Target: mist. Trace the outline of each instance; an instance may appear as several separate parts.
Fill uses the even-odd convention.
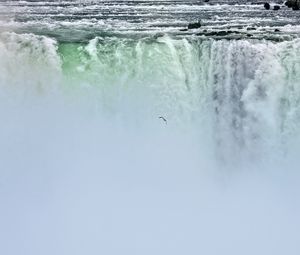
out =
[[[179,86],[184,78],[179,71],[178,84],[170,72],[161,72],[165,66],[181,68],[174,60],[179,59],[173,40],[162,38],[168,58],[144,62],[144,69],[132,68],[140,71],[142,78],[138,79],[126,68],[116,73],[117,68],[109,73],[111,66],[104,61],[114,59],[91,52],[91,57],[73,68],[78,71],[83,70],[78,80],[66,67],[67,56],[52,39],[30,35],[17,35],[13,33],[2,35],[0,44],[1,90],[0,114],[1,118],[0,133],[0,253],[7,255],[21,255],[132,254],[203,254],[207,255],[270,254],[298,254],[300,250],[299,219],[299,140],[295,132],[286,140],[277,131],[277,109],[280,91],[266,88],[266,97],[258,98],[254,92],[258,86],[269,84],[270,72],[266,62],[271,59],[277,70],[278,88],[285,74],[280,61],[269,51],[266,59],[253,67],[246,78],[225,83],[226,79],[213,83],[215,86],[240,85],[239,81],[244,82],[244,101],[250,117],[245,125],[251,136],[240,137],[243,133],[233,129],[231,120],[242,119],[240,112],[236,113],[236,101],[222,100],[214,102],[224,114],[216,119],[214,110],[192,110],[198,99],[189,101],[187,89]],[[233,45],[233,54],[238,51],[234,47],[250,50],[254,61],[261,52],[261,45],[242,42]],[[245,64],[239,55],[236,65],[224,72],[229,74]],[[94,88],[94,83],[108,81],[116,86]],[[212,63],[218,63],[218,71],[223,75],[222,63],[213,58]],[[117,51],[122,66],[123,43]],[[213,47],[226,50],[226,42],[221,42]],[[164,57],[156,44],[151,52]],[[160,63],[161,69],[152,71],[156,63]],[[207,96],[201,88],[196,95]],[[158,117],[162,115],[167,118],[167,124]],[[84,46],[76,45],[76,49],[82,50]],[[149,87],[141,87],[146,80]],[[161,91],[159,80],[164,81]],[[192,85],[199,84],[197,78]],[[192,116],[185,118],[191,110]],[[164,65],[168,61],[174,65]]]
[[[1,254],[164,254],[296,254],[299,249],[299,189],[298,158],[291,155],[291,160],[284,157],[275,159],[277,163],[265,162],[239,162],[238,158],[229,159],[235,164],[217,161],[206,138],[195,135],[192,131],[186,133],[159,121],[151,127],[128,125],[100,117],[96,114],[89,116],[77,111],[77,107],[64,107],[54,99],[52,103],[36,103],[32,98],[32,104],[13,107],[2,104],[1,111],[2,120],[0,139],[1,176],[0,180],[1,218]]]

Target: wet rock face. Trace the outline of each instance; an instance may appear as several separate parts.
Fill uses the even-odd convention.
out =
[[[270,4],[269,3],[265,3],[264,6],[265,9],[268,10],[270,9]]]
[[[214,37],[215,39],[222,38],[229,38],[231,36],[240,36],[240,38],[248,37],[252,37],[254,35],[246,33],[241,31],[233,30],[227,30],[215,31],[211,31],[203,30],[203,31],[195,35],[201,36]]]
[[[287,1],[283,4],[290,8],[291,6],[290,7],[290,3],[291,2]]]
[[[293,9],[294,10],[299,10],[300,8],[300,0],[287,0],[285,3],[286,6]]]
[[[200,21],[193,23],[189,23],[188,25],[188,29],[196,29],[201,27],[201,25]]]

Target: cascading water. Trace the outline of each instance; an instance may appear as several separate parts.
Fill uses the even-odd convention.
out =
[[[300,40],[278,43],[242,40],[240,41],[222,41],[191,39],[175,39],[165,36],[156,39],[148,38],[138,40],[114,38],[96,38],[87,43],[57,43],[52,39],[28,34],[22,35],[11,33],[4,33],[1,37],[1,77],[2,93],[14,93],[13,97],[19,96],[22,101],[29,92],[46,96],[50,93],[61,92],[68,94],[79,93],[87,97],[94,111],[121,117],[130,114],[139,124],[160,122],[157,117],[161,115],[167,117],[172,128],[195,127],[201,132],[202,127],[211,129],[215,140],[214,146],[223,160],[237,158],[244,152],[250,152],[258,155],[266,151],[260,150],[284,149],[284,143],[297,136],[299,108],[297,95],[299,75],[296,71],[300,63],[298,47]]]

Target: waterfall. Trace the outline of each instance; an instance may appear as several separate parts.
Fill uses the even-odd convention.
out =
[[[297,71],[300,64],[299,40],[276,43],[268,41],[242,40],[224,40],[176,39],[165,36],[157,38],[128,39],[96,37],[87,43],[58,43],[54,40],[46,37],[29,34],[18,35],[13,33],[1,33],[1,83],[3,98],[9,92],[11,101],[15,96],[22,100],[32,100],[31,96],[35,93],[39,97],[46,97],[58,93],[74,100],[87,100],[91,110],[100,115],[104,114],[113,118],[130,119],[138,124],[148,123],[150,126],[157,121],[157,116],[163,115],[168,119],[173,128],[191,128],[198,129],[199,133],[207,133],[211,136],[218,154],[224,160],[233,158],[245,152],[251,157],[257,157],[275,148],[285,151],[287,143],[299,136],[299,88],[298,84],[300,77]]]

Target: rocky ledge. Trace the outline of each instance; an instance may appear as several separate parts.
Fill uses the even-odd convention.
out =
[[[294,10],[299,10],[300,8],[300,0],[287,0],[285,3],[286,6],[293,9]]]

